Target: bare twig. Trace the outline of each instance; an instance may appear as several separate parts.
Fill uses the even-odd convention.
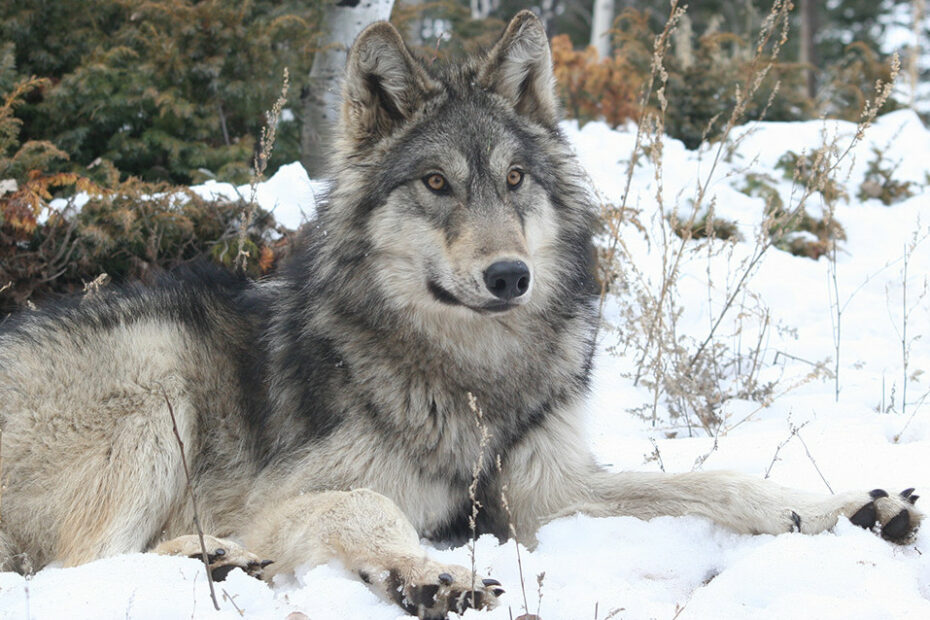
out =
[[[906,415],[909,355],[909,349],[907,337],[908,321],[908,315],[909,315],[907,303],[909,252],[905,246],[903,267],[902,290],[902,323],[901,338],[902,360],[902,390],[901,407],[902,413]]]
[[[633,175],[642,149],[642,143],[645,131],[648,102],[652,95],[657,78],[661,80],[668,78],[663,65],[665,54],[669,48],[671,36],[687,8],[678,8],[679,0],[671,0],[670,13],[662,32],[654,40],[650,75],[641,96],[639,108],[641,112],[637,124],[637,131],[627,170],[624,190],[615,216],[602,218],[608,227],[611,241],[608,247],[605,260],[608,264],[612,264],[620,242],[620,232],[619,227],[627,208]],[[602,314],[606,292],[607,278],[602,281],[600,300],[599,315]]]
[[[525,581],[523,571],[522,562],[517,534],[513,522],[512,513],[509,506],[509,502],[506,495],[507,487],[506,483],[501,485],[501,497],[502,505],[507,515],[510,534],[514,541],[518,566],[518,571],[519,575],[524,607],[524,611],[529,615],[528,603],[525,586]],[[501,459],[500,455],[497,455],[496,461],[496,465],[499,476],[503,477]]]
[[[648,462],[655,460],[658,465],[660,469],[663,473],[666,471],[662,457],[657,443],[654,438],[650,437],[649,440],[653,447],[653,452],[647,455],[645,461]]]
[[[928,390],[915,402],[910,416],[900,431],[894,436],[893,441],[896,443],[900,442],[901,438],[923,404],[930,394],[930,390]]]
[[[244,617],[245,615],[244,611],[238,607],[233,599],[233,596],[229,595],[225,589],[221,589],[225,601],[226,600],[229,601],[237,612],[238,612],[241,617]]]
[[[913,342],[921,337],[921,335],[909,336],[910,316],[914,309],[919,308],[930,290],[930,283],[925,275],[916,297],[909,302],[909,265],[912,254],[930,235],[930,229],[923,233],[918,219],[916,228],[909,243],[905,244],[902,254],[903,265],[902,269],[901,314],[900,331],[892,319],[892,324],[899,338],[902,359],[901,413],[906,415],[908,386],[911,381],[910,368],[910,353]]]
[[[538,595],[536,616],[538,619],[541,607],[541,600],[543,597],[543,586],[545,575],[545,570],[537,575],[537,584],[538,588],[537,591]]]
[[[796,426],[790,422],[790,412],[789,415],[789,426],[790,434],[786,439],[777,445],[775,452],[763,478],[768,479],[776,461],[777,461],[780,450],[786,446],[790,442],[793,437],[797,436],[798,432],[810,422],[806,421],[801,424],[802,425]]]
[[[167,405],[172,422],[173,431],[180,450],[182,464],[186,479],[188,492],[190,497],[193,514],[193,518],[201,549],[201,558],[205,567],[211,598],[216,611],[220,610],[214,587],[214,583],[210,569],[209,561],[199,517],[196,500],[193,490],[192,482],[186,458],[183,441],[180,435],[174,411],[166,390],[162,387],[163,395]]]
[[[244,271],[249,254],[245,247],[248,236],[248,230],[252,223],[257,206],[257,186],[262,180],[275,143],[277,127],[283,108],[287,101],[287,95],[289,88],[289,73],[286,67],[283,74],[283,82],[280,95],[273,105],[272,109],[266,113],[266,123],[262,130],[259,145],[259,151],[253,159],[253,167],[250,182],[250,198],[245,212],[241,220],[238,238],[238,253],[236,259],[236,264],[239,269]]]
[[[800,434],[800,427],[794,433],[803,446],[808,457],[812,464],[831,494],[835,494],[831,486],[821,471],[802,436]]]
[[[719,446],[718,440],[721,429],[719,425],[713,437],[713,443],[710,450],[704,454],[696,457],[692,467],[692,471],[698,471],[712,454],[718,450]]]
[[[471,587],[472,607],[477,608],[475,597],[476,582],[477,578],[475,553],[477,533],[477,516],[482,505],[477,497],[477,489],[480,476],[484,469],[484,461],[490,436],[483,419],[483,412],[477,404],[475,396],[471,392],[467,393],[469,406],[475,416],[476,424],[480,432],[479,453],[474,464],[472,479],[468,489],[468,493],[472,508],[468,519],[471,536],[467,546],[469,550],[471,565]]]

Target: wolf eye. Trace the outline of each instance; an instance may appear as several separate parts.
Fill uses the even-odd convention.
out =
[[[423,178],[424,183],[428,188],[434,192],[441,193],[448,190],[448,184],[444,176],[438,173],[433,173]]]
[[[523,171],[517,168],[513,168],[508,172],[507,176],[507,180],[508,186],[512,189],[519,187],[523,181],[524,175]]]

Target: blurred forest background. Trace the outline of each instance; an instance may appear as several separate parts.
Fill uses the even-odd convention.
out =
[[[301,160],[314,178],[321,175],[312,104],[321,89],[313,79],[315,61],[339,47],[326,20],[336,4],[348,9],[359,2],[310,0],[20,0],[0,4],[0,318],[41,295],[79,290],[103,272],[116,279],[141,276],[206,254],[231,266],[247,202],[207,201],[185,191],[185,186],[213,179],[245,184],[256,177],[256,156],[269,175],[284,163]],[[565,116],[584,122],[601,119],[614,127],[635,120],[657,101],[640,96],[651,74],[653,42],[668,20],[669,0],[543,0],[537,3],[511,0],[380,1],[413,48],[426,57],[442,59],[489,46],[515,11],[530,7],[544,20],[550,36]],[[921,40],[927,41],[925,0],[798,0],[792,11],[791,32],[776,65],[745,114],[746,119],[797,120],[825,117],[856,120],[876,81],[889,79],[889,53],[902,52],[901,86],[882,111],[910,105],[921,111]],[[749,71],[758,32],[771,7],[770,0],[694,1],[674,32],[664,63],[668,74],[665,132],[692,148],[714,138]],[[248,230],[251,275],[267,272],[286,251],[291,231],[277,230],[269,214],[256,213]],[[259,142],[267,111],[281,94],[285,66],[291,79],[271,156],[262,160]],[[79,211],[48,211],[48,200],[81,191],[92,197]]]

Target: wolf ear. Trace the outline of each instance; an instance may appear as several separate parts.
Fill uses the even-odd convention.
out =
[[[408,51],[396,29],[388,22],[379,22],[368,27],[359,35],[349,52],[343,94],[342,122],[345,135],[355,142],[370,142],[389,135],[394,129],[408,119],[422,104],[430,92],[436,89],[435,84]]]
[[[513,18],[501,38],[490,51],[484,65],[479,71],[479,82],[481,86],[502,96],[511,102],[518,113],[547,126],[554,126],[558,120],[558,107],[555,92],[550,48],[543,25],[531,11],[523,10]]]

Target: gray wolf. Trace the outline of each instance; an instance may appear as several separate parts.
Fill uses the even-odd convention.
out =
[[[193,519],[170,413],[175,413],[216,572],[239,566],[264,577],[336,559],[414,616],[437,619],[471,605],[491,606],[502,591],[500,583],[430,559],[419,543],[421,536],[450,539],[468,532],[472,503],[468,490],[479,461],[477,530],[507,537],[510,528],[528,545],[542,522],[577,512],[640,517],[696,514],[743,533],[820,532],[844,516],[893,540],[907,540],[920,521],[912,492],[857,491],[830,496],[803,493],[731,472],[609,473],[599,468],[583,443],[579,417],[590,379],[596,324],[592,239],[595,216],[577,162],[560,131],[548,43],[540,22],[529,11],[518,14],[489,52],[458,64],[422,63],[409,52],[394,28],[384,22],[366,28],[350,50],[330,194],[296,256],[273,279],[258,283],[197,267],[149,287],[133,287],[22,314],[0,334],[0,416],[3,456],[1,560],[7,568],[32,571],[54,560],[70,566],[115,554],[143,551],[196,555]],[[485,437],[468,402],[470,393],[481,410]],[[502,508],[501,491],[506,484],[510,514]]]

